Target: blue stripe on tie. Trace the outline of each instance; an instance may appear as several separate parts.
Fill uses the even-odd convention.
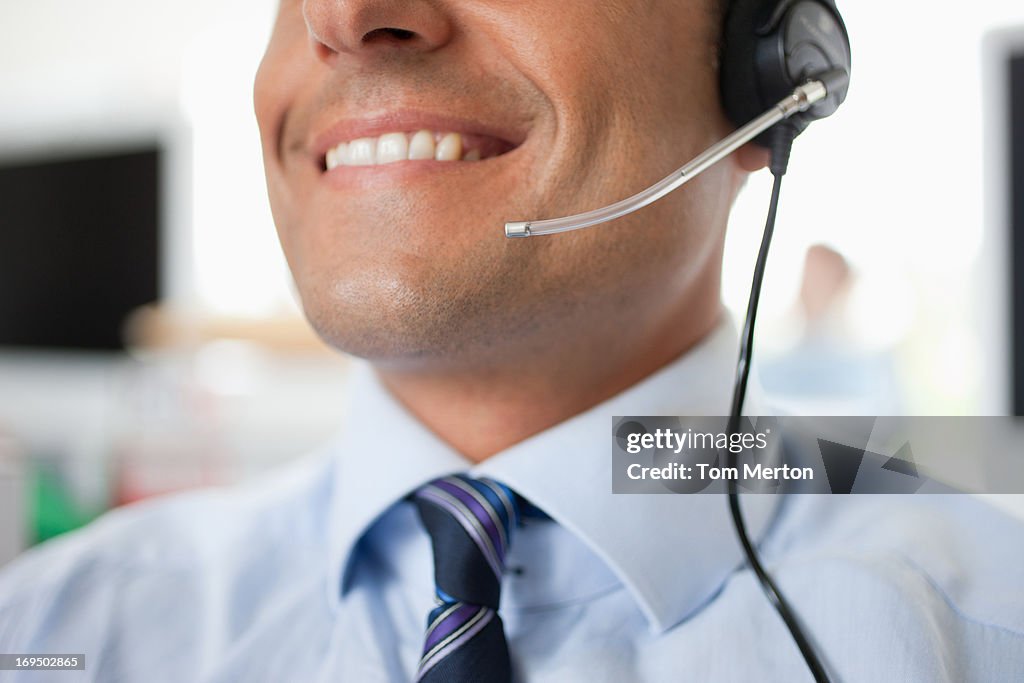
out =
[[[484,497],[497,515],[507,538],[511,535],[512,521],[509,516],[509,512],[501,498],[492,486],[492,482],[479,481],[467,482]]]
[[[475,482],[464,477],[453,477],[444,481],[441,485],[454,487],[453,496],[457,490],[466,500],[458,496],[468,509],[480,522],[488,532],[499,558],[503,561],[508,542],[510,531],[502,521],[502,517],[491,502],[481,493]]]
[[[510,525],[514,528],[520,526],[522,519],[522,501],[511,489],[503,484],[483,477],[482,481],[487,482],[493,489],[498,496],[510,520]]]

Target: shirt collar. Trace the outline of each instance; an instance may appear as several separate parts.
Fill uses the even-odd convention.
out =
[[[737,336],[732,320],[723,314],[723,321],[703,342],[676,361],[608,401],[509,448],[474,467],[409,414],[382,386],[369,367],[361,363],[354,372],[348,426],[335,444],[334,488],[330,509],[332,600],[338,601],[350,558],[361,535],[392,505],[431,479],[460,471],[493,478],[507,484],[585,542],[615,572],[635,598],[654,632],[666,631],[705,603],[743,559],[736,540],[726,500],[720,495],[612,495],[610,430],[615,415],[727,415],[737,354]],[[742,502],[749,532],[759,537],[770,521],[777,497],[749,495]],[[745,412],[757,415],[755,389]]]

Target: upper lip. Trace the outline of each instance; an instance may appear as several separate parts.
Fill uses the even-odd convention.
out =
[[[366,137],[376,137],[389,132],[414,132],[420,130],[460,133],[466,135],[489,136],[503,141],[516,148],[526,139],[526,131],[516,126],[492,123],[470,118],[463,118],[420,111],[402,110],[386,112],[358,118],[344,118],[314,132],[309,143],[308,148],[316,159],[323,159],[329,150],[344,142]]]

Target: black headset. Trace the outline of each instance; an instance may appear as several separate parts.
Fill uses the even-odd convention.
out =
[[[838,87],[829,89],[828,96],[806,112],[795,116],[788,121],[796,134],[803,131],[812,121],[832,115],[846,98],[851,64],[850,42],[845,24],[833,0],[729,0],[721,50],[720,83],[723,105],[728,118],[737,126],[745,124],[769,109],[800,85],[813,77],[836,71],[844,72],[848,79]],[[766,137],[762,136],[756,141],[767,147]]]
[[[834,0],[728,0],[720,58],[720,86],[725,114],[735,125],[741,126],[769,110],[809,80],[821,80],[826,86],[828,96],[806,110],[775,126],[754,141],[771,150],[771,171],[775,178],[768,218],[754,273],[749,304],[741,339],[729,428],[732,433],[739,431],[753,345],[757,306],[777,211],[782,177],[786,172],[793,140],[812,122],[833,114],[846,98],[851,67],[851,53],[848,33]],[[728,499],[736,533],[748,562],[766,596],[783,620],[817,683],[828,683],[830,679],[815,646],[805,632],[798,617],[761,563],[758,552],[748,536],[742,514],[736,480],[728,483]],[[730,452],[730,465],[735,465],[735,456]]]

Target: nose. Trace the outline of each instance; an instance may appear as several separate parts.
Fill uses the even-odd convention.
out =
[[[398,52],[430,52],[443,46],[451,39],[452,27],[449,17],[436,3],[429,0],[304,0],[303,11],[308,31],[318,58],[331,65],[343,55],[362,57]]]

